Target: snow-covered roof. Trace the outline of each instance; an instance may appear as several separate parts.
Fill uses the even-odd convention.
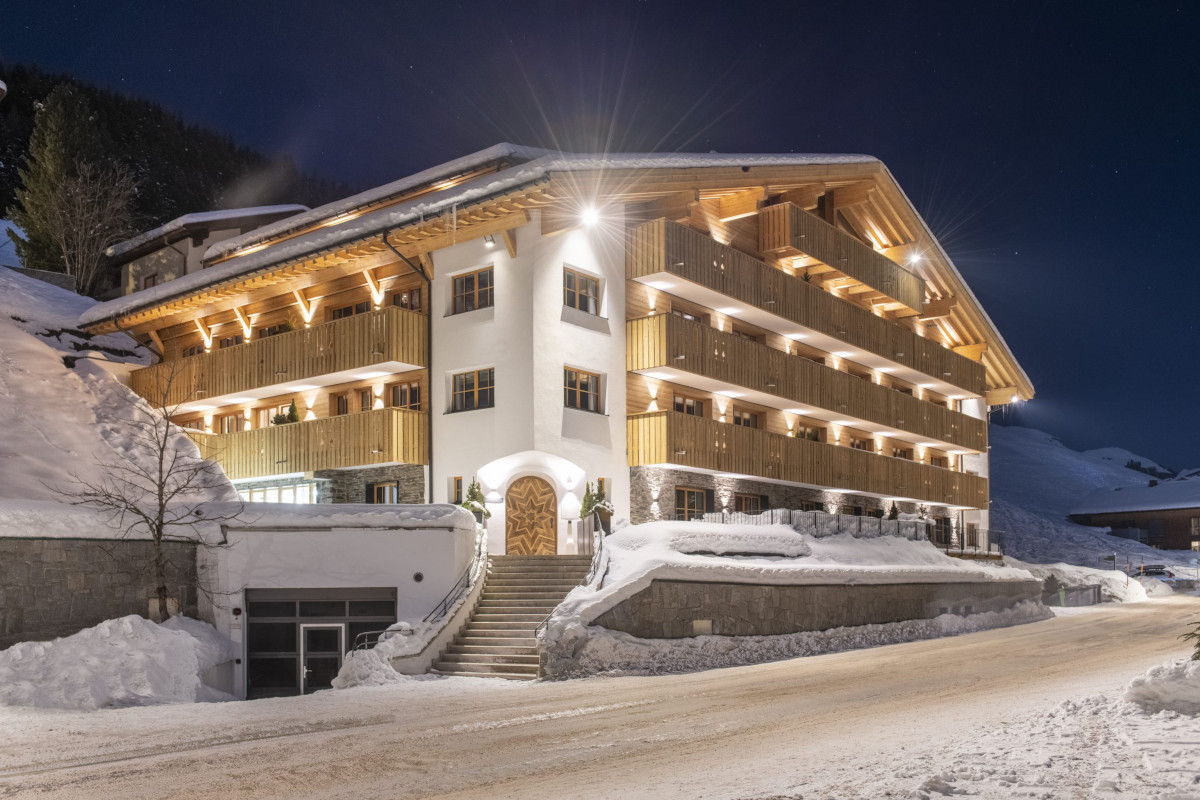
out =
[[[690,169],[729,166],[752,167],[868,163],[878,163],[873,156],[846,154],[657,154],[650,153],[576,154],[555,152],[502,144],[386,185],[214,244],[205,254],[206,262],[264,239],[341,215],[409,188],[450,175],[458,174],[502,157],[532,157],[531,161],[460,183],[452,188],[429,196],[372,211],[341,224],[321,228],[165,283],[93,307],[80,318],[80,324],[86,326],[127,314],[218,283],[252,273],[286,261],[354,242],[373,234],[438,215],[452,208],[510,191],[548,177],[551,173],[616,169]]]
[[[1071,515],[1114,513],[1200,508],[1200,479],[1191,477],[1162,481],[1154,485],[1098,490],[1087,496],[1069,511]]]
[[[121,257],[129,254],[159,240],[168,241],[176,235],[199,228],[209,228],[216,227],[215,223],[233,223],[244,220],[266,217],[290,216],[309,210],[307,206],[291,204],[220,210],[186,214],[136,236],[107,248],[105,252],[108,257]]]

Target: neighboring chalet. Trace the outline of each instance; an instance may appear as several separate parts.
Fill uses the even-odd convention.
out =
[[[1083,525],[1112,528],[1112,535],[1138,541],[1160,549],[1200,551],[1200,475],[1193,472],[1172,480],[1150,480],[1147,486],[1127,487],[1099,490],[1089,495],[1070,511],[1069,520]]]
[[[260,226],[309,210],[305,205],[279,205],[233,209],[187,214],[106,249],[105,254],[109,259],[109,271],[120,271],[120,287],[113,295],[128,295],[203,269],[203,256],[206,250],[215,243],[244,234]]]
[[[489,502],[493,553],[573,553],[584,484],[599,482],[620,516],[636,522],[781,507],[868,514],[925,509],[942,536],[969,536],[988,527],[988,408],[1033,397],[1033,386],[995,327],[887,168],[874,157],[855,155],[578,155],[500,145],[387,185],[217,242],[205,250],[198,270],[155,284],[89,310],[81,324],[95,333],[121,328],[156,346],[164,362],[132,373],[133,389],[168,408],[250,499],[292,502],[458,502],[476,476]]]

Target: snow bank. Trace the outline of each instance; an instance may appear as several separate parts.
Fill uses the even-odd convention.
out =
[[[1131,579],[1122,571],[1091,568],[1062,563],[1046,564],[1032,564],[1009,557],[1005,557],[1005,563],[1010,566],[1025,570],[1043,581],[1052,578],[1067,588],[1080,588],[1090,586],[1100,586],[1102,599],[1107,602],[1134,602],[1145,600],[1148,593],[1138,581]]]
[[[1194,715],[1200,714],[1200,661],[1190,660],[1176,660],[1152,668],[1143,675],[1132,680],[1125,692],[1125,700],[1136,704],[1148,712],[1173,711],[1183,714]]]
[[[948,614],[929,619],[839,628],[823,631],[767,636],[701,636],[678,639],[642,639],[596,626],[571,632],[557,643],[560,649],[575,654],[571,660],[556,659],[555,677],[567,678],[594,675],[639,675],[681,672],[751,664],[797,657],[817,655],[953,635],[1038,621],[1052,616],[1039,603],[1022,603],[1012,609],[965,616]]]
[[[66,709],[91,710],[102,708],[233,699],[202,684],[202,672],[235,656],[234,645],[211,626],[195,620],[178,617],[160,625],[135,615],[106,621],[73,635],[48,642],[22,642],[0,652],[0,704]]]

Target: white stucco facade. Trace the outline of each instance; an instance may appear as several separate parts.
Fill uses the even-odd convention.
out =
[[[629,473],[625,453],[625,362],[624,248],[620,207],[605,208],[600,223],[543,236],[537,212],[528,224],[515,230],[517,255],[511,258],[497,235],[493,247],[478,239],[434,253],[435,278],[432,285],[433,346],[430,390],[434,448],[432,472],[433,502],[450,502],[453,478],[479,479],[493,517],[488,522],[490,552],[505,552],[505,495],[514,480],[529,475],[544,479],[555,491],[558,509],[557,552],[577,553],[574,529],[586,483],[603,477],[617,516],[629,516]],[[485,367],[495,369],[495,407],[450,413],[452,375]],[[489,266],[494,270],[494,306],[452,315],[453,277]],[[569,367],[601,375],[601,414],[564,407],[563,369]],[[564,306],[563,268],[573,269],[600,280],[601,311],[597,316]]]

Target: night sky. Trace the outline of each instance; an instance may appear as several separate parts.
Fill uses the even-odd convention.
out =
[[[1116,445],[1177,468],[1200,466],[1196,314],[1200,304],[1200,267],[1196,264],[1200,10],[1197,3],[1032,3],[654,2],[248,2],[64,3],[8,2],[0,12],[0,61],[34,64],[160,103],[267,153],[289,153],[307,170],[366,188],[501,141],[582,150],[869,153],[885,161],[940,239],[1034,381],[1038,396],[1008,418],[1052,432],[1076,449]]]

